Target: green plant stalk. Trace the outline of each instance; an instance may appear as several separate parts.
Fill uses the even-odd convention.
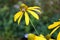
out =
[[[39,35],[39,34],[34,25],[30,19],[30,21],[32,26],[36,32],[37,35]]]

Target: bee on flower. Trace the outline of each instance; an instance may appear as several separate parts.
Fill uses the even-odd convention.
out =
[[[18,24],[19,24],[21,20],[23,15],[25,16],[25,21],[27,26],[28,25],[30,20],[28,13],[29,13],[38,20],[39,20],[39,18],[38,13],[37,15],[34,11],[42,13],[41,12],[40,10],[37,10],[41,8],[37,6],[31,7],[26,6],[28,5],[22,4],[21,3],[20,9],[21,10],[17,12],[14,16],[14,21],[15,23],[18,19]],[[32,12],[32,10],[33,10],[33,11]]]

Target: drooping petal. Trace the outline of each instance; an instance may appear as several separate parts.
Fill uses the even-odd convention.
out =
[[[29,7],[28,9],[34,8],[35,9],[39,8],[38,9],[41,7],[35,6],[33,7]]]
[[[59,31],[57,38],[57,40],[60,40],[60,33]]]
[[[14,15],[14,20],[16,23],[16,21],[22,14],[22,12],[20,11],[18,12]]]
[[[58,26],[59,24],[60,26],[60,21],[56,22],[55,22],[47,27],[49,28],[47,29],[52,29]]]
[[[50,36],[57,30],[60,26],[57,26],[55,29],[54,28],[50,34]]]
[[[39,19],[39,17],[35,12],[28,10],[27,10],[31,15],[37,19]]]
[[[18,20],[18,24],[19,24],[23,15],[23,13],[22,13]]]
[[[42,13],[41,12],[41,10],[36,9],[32,8],[27,10],[34,10],[34,11]]]
[[[29,17],[26,11],[25,14],[25,21],[27,26],[29,23]]]

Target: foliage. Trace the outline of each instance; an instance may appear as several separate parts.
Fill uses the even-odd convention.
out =
[[[30,18],[31,18],[33,23],[35,26],[35,27],[39,33],[45,35],[51,32],[51,30],[48,30],[47,27],[51,24],[56,21],[58,21],[59,18],[60,20],[60,5],[58,4],[60,4],[59,0],[20,0],[22,1],[18,0],[20,1],[14,0],[0,0],[0,39],[3,40],[9,40],[7,39],[12,40],[18,40],[24,36],[24,34],[31,33],[35,33],[36,34],[36,32],[35,32],[33,26],[32,28],[31,24],[26,27],[24,19],[24,18],[23,16],[23,20],[22,20],[20,25],[19,25],[15,22],[13,20],[14,14],[19,11],[19,8],[18,8],[14,6],[19,5],[20,7],[21,3],[24,3],[28,5],[28,6],[32,6],[36,5],[41,7],[42,12],[43,13],[38,16],[40,16],[40,20],[39,21],[35,20],[31,15]],[[60,30],[59,28],[52,36],[54,38],[56,38],[57,35]],[[32,4],[32,2],[33,2],[33,3]]]

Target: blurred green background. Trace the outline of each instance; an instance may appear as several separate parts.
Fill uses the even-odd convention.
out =
[[[13,18],[15,13],[19,11],[19,6],[23,3],[24,3],[29,6],[36,6],[36,5],[41,7],[42,13],[38,16],[40,16],[40,20],[37,21],[37,19],[36,21],[34,17],[30,17],[32,21],[35,26],[35,27],[40,34],[46,35],[50,33],[51,31],[52,30],[48,30],[47,27],[51,24],[56,21],[60,21],[57,19],[60,19],[60,0],[0,0],[0,40],[21,40],[22,37],[26,34],[31,33],[35,33],[36,34],[36,32],[34,30],[34,29],[30,23],[27,27],[25,24],[25,22],[24,17],[20,24],[19,26],[16,21],[15,23],[13,20]],[[57,34],[60,30],[59,28],[52,36],[54,38],[56,38]]]

